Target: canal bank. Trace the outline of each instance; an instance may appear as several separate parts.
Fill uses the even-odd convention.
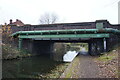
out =
[[[2,59],[4,60],[8,60],[19,59],[25,57],[35,56],[36,55],[31,55],[31,53],[26,50],[19,50],[18,48],[14,47],[10,44],[2,44]]]
[[[60,78],[80,78],[79,77],[79,76],[75,74],[77,74],[76,71],[77,73],[79,69],[78,65],[80,64],[80,59],[78,54],[74,59],[65,70],[61,75]],[[73,76],[74,76],[75,77],[73,77]]]

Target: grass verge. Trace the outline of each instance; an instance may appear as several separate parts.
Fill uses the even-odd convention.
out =
[[[120,52],[120,47],[116,47],[118,48],[113,48],[115,49],[109,52],[104,53],[104,55],[100,55],[102,56],[96,58],[95,60],[97,63],[101,72],[100,75],[101,73],[100,77],[103,76],[101,77],[108,78],[118,78],[118,77],[120,74],[119,75],[120,72],[118,68],[119,68],[119,62],[118,64],[119,56],[118,56]]]
[[[73,75],[75,78],[76,74],[75,76],[76,72],[76,69],[74,69],[78,66],[79,62],[79,56],[77,56],[71,63],[61,76],[60,78],[73,78]]]

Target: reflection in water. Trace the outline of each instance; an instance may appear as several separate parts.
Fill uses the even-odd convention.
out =
[[[3,65],[1,66],[3,66],[2,73],[3,78],[26,78],[24,77],[29,78],[33,77],[31,78],[33,78],[37,76],[46,74],[48,73],[58,65],[63,63],[61,62],[57,62],[50,59],[48,58],[50,57],[42,56],[38,56],[36,57],[24,58],[20,60],[7,60],[3,61]]]

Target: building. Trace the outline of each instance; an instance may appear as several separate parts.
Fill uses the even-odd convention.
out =
[[[24,26],[25,24],[20,20],[16,19],[16,21],[14,23],[12,19],[11,18],[9,24],[5,23],[6,24],[2,25],[2,33],[11,33],[12,31],[11,26]]]
[[[7,25],[13,25],[20,26],[24,26],[24,23],[20,20],[16,19],[16,21],[14,23],[12,19],[10,19],[10,23]]]

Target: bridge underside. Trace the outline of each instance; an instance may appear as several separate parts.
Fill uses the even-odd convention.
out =
[[[82,40],[84,39],[80,40],[82,39],[74,40],[46,40],[32,39],[21,39],[23,40],[19,42],[19,48],[22,49],[26,49],[30,51],[32,53],[42,54],[42,53],[46,54],[50,54],[53,53],[53,49],[54,51],[53,47],[54,43],[60,43],[58,42],[62,43],[60,42],[65,43],[69,43],[67,42],[74,43],[88,43],[89,47],[89,53],[92,55],[97,55],[103,53],[101,52],[105,52],[108,51],[110,46],[109,41],[110,43],[109,38],[96,38],[98,39],[94,38],[90,38],[92,39],[86,39]]]
[[[94,55],[98,55],[111,49],[109,48],[113,46],[113,44],[117,44],[116,40],[117,42],[116,38],[111,40],[110,38],[94,38],[80,39],[75,40],[74,38],[74,40],[70,39],[64,40],[47,40],[49,39],[42,40],[38,38],[36,40],[36,38],[34,39],[21,39],[23,40],[19,42],[19,48],[22,49],[26,49],[30,51],[32,53],[43,54],[41,53],[47,54],[51,55],[49,54],[53,53],[53,49],[54,51],[53,47],[54,43],[60,43],[58,42],[63,43],[88,43],[89,49],[89,54]],[[113,43],[111,42],[116,41]]]

